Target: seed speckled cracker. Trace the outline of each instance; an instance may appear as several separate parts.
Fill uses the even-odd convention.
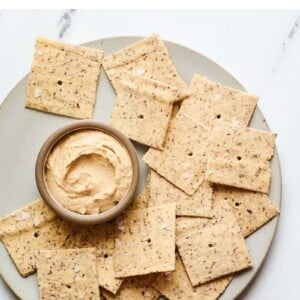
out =
[[[223,123],[213,129],[209,154],[206,180],[220,184],[266,193],[268,193],[271,175],[270,162],[274,151],[276,134],[251,128],[247,128]]]
[[[250,256],[246,244],[231,208],[229,204],[225,201],[221,201],[216,204],[214,208],[214,216],[212,219],[196,218],[180,218],[176,219],[176,244],[188,275],[193,286],[196,286],[232,273],[248,268],[252,265]]]
[[[163,83],[158,81],[128,74],[124,74],[119,83],[120,86],[111,118],[111,124],[118,129],[129,138],[141,143],[155,148],[162,149],[165,140],[174,102],[184,99],[188,96],[187,89],[180,89]]]
[[[239,189],[229,187],[225,186],[215,186],[213,192],[213,200],[215,204],[221,201],[226,200],[232,207],[233,212],[243,235],[245,238],[275,217],[279,214],[278,208],[274,205],[266,194]]]
[[[187,115],[180,111],[170,123],[164,148],[162,151],[152,148],[148,150],[143,159],[149,166],[162,176],[189,195],[193,195],[204,180],[207,166],[207,157],[209,145],[209,140],[210,132],[202,125],[196,122]]]
[[[152,275],[148,275],[144,276],[140,276],[131,278],[127,278],[124,282],[116,295],[114,295],[104,290],[101,291],[104,296],[107,300],[157,300],[160,295],[160,293],[154,288],[152,286],[154,280]]]
[[[155,206],[168,203],[176,202],[176,216],[189,216],[212,217],[212,188],[206,180],[202,183],[194,194],[195,195],[190,196],[185,193],[154,171],[151,171],[150,182],[150,193],[149,206]]]
[[[35,51],[32,68],[29,77],[25,107],[60,115],[83,119],[92,118],[96,98],[96,94],[103,52],[99,50],[65,44],[57,41],[53,41],[42,38],[38,38],[35,46]]]
[[[24,207],[0,220],[0,237],[17,268],[21,275],[25,277],[29,275],[35,271],[35,251],[42,249],[50,249],[61,248],[67,237],[71,234],[72,230],[71,225],[64,221],[58,219],[52,211],[42,200],[38,200]]]
[[[111,224],[107,223],[102,223],[104,224],[89,226],[79,226],[75,229],[75,233],[69,237],[64,245],[64,248],[96,248],[96,260],[98,275],[98,285],[106,289],[115,294],[121,285],[123,280],[115,277],[113,258],[115,239],[115,226]]]
[[[214,300],[218,298],[224,291],[232,279],[231,275],[223,277],[196,287],[192,286],[184,267],[181,259],[179,255],[176,255],[176,270],[173,272],[163,273],[159,275],[154,284],[154,287],[158,290],[165,296],[169,299],[176,300],[183,300],[187,299],[192,300]]]
[[[144,275],[152,273],[170,271],[175,270],[175,212],[176,204],[172,203],[155,207],[149,207],[145,209],[128,210],[119,220],[117,227],[117,236],[115,242],[115,249],[114,258],[116,277],[126,277],[138,275]]]
[[[241,91],[228,87],[197,74],[195,74],[189,88],[191,95],[189,98],[182,103],[181,111],[209,127],[212,127],[220,121],[227,122],[243,126],[247,126],[255,109],[258,99],[258,97],[243,91]]]
[[[119,85],[119,81],[125,72],[131,73],[133,75],[141,76],[160,81],[166,84],[174,86],[181,89],[186,87],[186,85],[179,76],[167,50],[159,35],[155,34],[133,44],[114,53],[108,57],[104,58],[103,63],[103,67],[116,91],[118,91]]]
[[[96,248],[86,248],[84,249],[71,249],[49,250],[42,250],[37,252],[37,268],[40,297],[41,300],[57,299],[82,299],[99,300],[100,296],[97,278],[96,257]]]

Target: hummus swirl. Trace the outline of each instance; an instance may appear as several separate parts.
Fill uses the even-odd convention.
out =
[[[46,180],[49,191],[60,204],[69,210],[83,214],[96,214],[109,209],[118,203],[126,194],[131,182],[132,176],[132,166],[130,157],[125,147],[120,144],[117,140],[108,134],[100,131],[99,130],[83,130],[70,134],[59,142],[54,148],[49,155],[46,164]]]

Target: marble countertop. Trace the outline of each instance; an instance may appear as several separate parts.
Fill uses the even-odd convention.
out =
[[[300,235],[298,231],[300,227],[300,205],[298,189],[300,185],[299,165],[300,141],[299,127],[300,111],[300,11],[98,11],[58,10],[54,11],[0,11],[0,36],[1,40],[0,71],[0,103],[14,86],[30,69],[34,43],[37,36],[44,36],[76,44],[111,36],[133,35],[146,36],[154,32],[160,33],[163,39],[173,41],[191,48],[207,56],[222,66],[237,78],[249,91],[260,96],[259,105],[273,131],[278,133],[277,144],[282,169],[283,183],[283,194],[280,220],[274,242],[259,274],[240,299],[268,300],[295,299],[299,296],[298,288],[300,275]],[[1,280],[0,282],[0,299],[15,299]]]

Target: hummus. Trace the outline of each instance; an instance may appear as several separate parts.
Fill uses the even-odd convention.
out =
[[[117,140],[108,134],[100,131],[99,130],[82,130],[72,133],[57,143],[49,155],[46,164],[46,180],[49,191],[60,204],[69,210],[83,214],[96,214],[109,209],[118,203],[125,195],[131,183],[132,175],[132,166],[130,157],[125,147]]]

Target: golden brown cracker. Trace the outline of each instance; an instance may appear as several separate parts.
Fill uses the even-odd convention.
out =
[[[189,115],[193,118],[209,127],[213,127],[216,124],[221,121],[243,126],[247,126],[255,109],[258,99],[258,97],[247,92],[234,89],[226,86],[195,73],[189,88],[191,94],[189,98],[182,102],[181,111]]]
[[[120,86],[111,118],[111,124],[118,129],[129,138],[141,143],[155,148],[162,149],[172,112],[173,102],[178,101],[188,96],[187,89],[179,89],[170,85],[154,80],[132,75],[125,73],[119,83]]]
[[[192,196],[190,196],[185,193],[154,171],[151,171],[150,182],[150,193],[149,206],[155,206],[167,203],[176,203],[176,216],[189,216],[212,217],[212,188],[207,181],[203,182]]]
[[[115,253],[114,257],[116,277],[126,277],[174,270],[175,266],[175,211],[176,205],[173,203],[154,207],[149,207],[145,209],[128,210],[119,220],[117,226],[118,230],[115,242]]]
[[[246,237],[258,229],[279,214],[279,209],[274,205],[266,194],[239,189],[229,187],[225,186],[215,186],[213,190],[213,198],[214,204],[226,200],[231,206],[243,236]]]
[[[42,250],[37,252],[37,268],[40,297],[41,300],[57,299],[87,299],[96,300],[100,299],[99,286],[98,288],[96,261],[96,248],[86,248],[84,249],[71,249],[49,250]]]
[[[193,195],[204,180],[207,166],[207,159],[209,143],[209,130],[201,124],[196,122],[187,115],[180,111],[170,123],[170,124],[164,148],[162,151],[152,148],[148,150],[143,159],[149,166],[166,179],[189,195]]]
[[[271,175],[270,162],[274,151],[276,134],[251,128],[241,127],[235,125],[223,123],[213,129],[211,136],[211,141],[209,153],[206,179],[214,183],[236,187],[266,193],[268,193]]]
[[[248,252],[247,246],[241,234],[240,229],[230,206],[226,201],[221,201],[214,206],[214,216],[212,219],[196,218],[178,218],[176,221],[176,244],[188,275],[193,286],[196,286],[250,267],[252,265],[250,256]]]
[[[122,77],[124,72],[126,72],[135,75],[160,81],[166,84],[174,86],[181,89],[186,87],[186,85],[179,76],[167,50],[159,35],[155,34],[133,44],[114,53],[108,57],[104,58],[103,62],[103,66],[114,88],[118,91],[120,78]]]
[[[44,38],[38,38],[36,42],[33,63],[29,77],[25,107],[52,113],[82,119],[92,118],[96,98],[96,94],[103,52],[99,50],[65,44],[60,42],[48,40]]]

